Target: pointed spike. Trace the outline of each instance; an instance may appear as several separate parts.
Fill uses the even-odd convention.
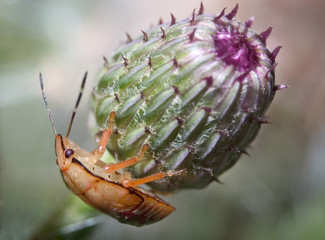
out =
[[[195,18],[195,10],[197,9],[194,9],[192,13],[192,19],[190,21],[191,26],[194,22]]]
[[[224,8],[220,14],[214,18],[214,22],[216,23],[220,18],[224,16],[226,8]]]
[[[160,16],[158,24],[159,25],[163,24],[163,20]]]
[[[276,91],[288,88],[289,86],[281,84],[280,85],[276,85],[273,87],[273,91]]]
[[[145,96],[142,90],[140,93],[140,95],[141,99],[145,100]]]
[[[240,152],[241,153],[246,155],[250,157],[252,156],[245,150],[239,150]]]
[[[174,91],[178,96],[180,93],[179,88],[176,86],[172,86],[174,90]]]
[[[133,41],[132,37],[129,35],[130,34],[126,32],[127,39],[127,43],[129,43]]]
[[[171,13],[171,21],[170,26],[174,25],[176,23],[176,19],[174,15]]]
[[[200,8],[198,14],[198,15],[202,15],[204,12],[204,6],[202,2],[201,1]]]
[[[267,30],[261,33],[260,32],[260,37],[261,37],[263,42],[265,43],[267,39],[271,33],[272,31],[272,27],[269,27]]]
[[[143,41],[146,42],[148,41],[148,36],[146,32],[142,30],[141,30],[143,34]]]
[[[109,65],[107,58],[104,56],[103,55],[104,65],[104,66],[108,67]]]
[[[223,184],[223,182],[222,182],[218,179],[219,178],[215,176],[213,177],[214,181],[218,182],[219,184]]]
[[[217,130],[217,131],[220,135],[228,137],[229,135],[228,131],[222,130]]]
[[[91,97],[96,97],[96,93],[97,87],[93,87],[92,90],[91,95],[93,96]]]
[[[200,108],[206,112],[206,113],[210,114],[212,110],[212,108],[204,107]]]
[[[275,48],[272,52],[270,56],[271,59],[273,63],[274,63],[277,56],[279,52],[282,47],[283,46],[279,46]]]
[[[161,27],[160,27],[162,34],[161,38],[164,40],[166,40],[165,30]]]
[[[253,15],[249,20],[245,22],[245,24],[249,29],[251,27],[255,19],[255,18]]]
[[[151,133],[150,129],[146,126],[145,127],[145,133],[151,134]]]
[[[148,65],[150,68],[151,70],[152,66],[152,62],[151,57],[149,57],[148,64]]]
[[[239,7],[238,2],[234,8],[230,13],[225,16],[228,20],[232,20],[236,15]]]
[[[277,63],[273,65],[266,73],[264,77],[265,80],[267,78],[269,73],[275,69],[278,64],[279,63]]]
[[[129,63],[128,64],[128,59],[122,56],[122,59],[123,57],[125,67],[127,67]]]
[[[236,81],[242,82],[250,73],[250,70],[247,71],[242,74],[243,75],[238,76],[235,80]]]
[[[161,166],[162,165],[162,161],[160,159],[156,158],[154,160],[156,166]]]
[[[120,103],[120,101],[119,97],[117,93],[115,93],[114,96],[115,96],[115,100]]]
[[[196,30],[195,28],[189,35],[190,42],[192,42],[194,39],[195,34]]]
[[[208,87],[210,87],[213,83],[213,77],[211,76],[204,78],[200,81],[206,81]]]
[[[265,117],[253,117],[253,121],[254,120],[261,124],[270,124],[270,120],[269,122]]]
[[[174,64],[175,68],[178,68],[179,66],[178,62],[176,58],[175,58],[171,61],[173,61],[173,66]]]
[[[260,121],[261,124],[271,124],[271,122],[266,119],[262,118]]]
[[[231,145],[230,150],[235,151],[241,154],[246,154],[244,155],[250,156],[248,152],[245,150],[241,149],[236,146],[232,146]]]
[[[180,126],[181,125],[184,123],[184,120],[178,117],[175,118]]]

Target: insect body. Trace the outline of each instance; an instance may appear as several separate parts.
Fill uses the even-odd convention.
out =
[[[83,79],[78,99],[73,112],[67,132],[66,137],[58,134],[54,125],[52,115],[49,109],[43,88],[43,80],[40,73],[40,81],[43,97],[55,135],[55,149],[57,157],[57,163],[61,172],[63,179],[70,190],[82,200],[91,206],[115,218],[120,222],[140,226],[160,221],[176,209],[156,196],[137,186],[151,181],[159,180],[167,176],[179,175],[184,171],[174,171],[162,172],[142,178],[133,180],[128,172],[119,173],[117,171],[126,167],[133,165],[142,159],[148,146],[145,143],[137,156],[122,162],[114,164],[107,164],[100,160],[104,153],[109,136],[114,126],[115,112],[110,114],[107,128],[103,132],[99,146],[91,153],[84,150],[68,138],[76,112],[78,106],[81,98],[87,75],[87,72]]]

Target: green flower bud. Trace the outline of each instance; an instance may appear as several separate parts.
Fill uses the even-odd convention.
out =
[[[218,181],[218,176],[226,170],[233,166],[257,133],[261,124],[265,123],[264,114],[273,99],[275,91],[285,86],[274,86],[274,78],[275,58],[281,47],[270,52],[264,43],[271,32],[271,28],[260,34],[251,30],[252,19],[244,23],[233,19],[238,9],[238,5],[227,15],[224,10],[217,16],[204,15],[202,5],[198,14],[193,13],[190,18],[177,22],[172,14],[171,22],[162,24],[142,33],[144,34],[133,41],[128,35],[129,42],[121,46],[105,64],[103,72],[93,93],[92,105],[99,133],[106,128],[111,110],[116,112],[114,132],[111,134],[107,148],[118,162],[137,156],[143,144],[150,144],[143,159],[129,169],[133,177],[143,177],[154,173],[185,169],[188,173],[149,183],[155,190],[170,191],[183,188],[203,188],[212,181]]]

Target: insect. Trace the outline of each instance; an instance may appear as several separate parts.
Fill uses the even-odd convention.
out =
[[[44,102],[49,114],[50,121],[55,135],[55,150],[57,158],[57,163],[64,181],[69,189],[82,200],[91,206],[123,223],[140,226],[157,222],[163,219],[176,209],[155,195],[137,186],[145,183],[176,175],[183,174],[185,170],[162,172],[138,179],[132,179],[127,170],[120,174],[119,170],[135,164],[143,158],[149,145],[144,144],[136,157],[114,164],[108,164],[100,160],[104,153],[110,134],[114,128],[115,112],[113,111],[109,116],[107,128],[103,131],[99,145],[94,151],[88,152],[69,139],[69,134],[81,99],[87,76],[87,71],[82,81],[78,98],[75,105],[65,137],[57,133],[51,112],[48,105],[44,90],[42,74],[40,72],[40,84]]]

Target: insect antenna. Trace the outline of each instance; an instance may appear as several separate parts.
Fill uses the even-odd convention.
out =
[[[66,138],[68,138],[73,122],[74,118],[76,114],[77,109],[81,99],[83,91],[87,77],[88,72],[86,72],[83,78],[80,89],[78,98],[74,108],[74,110],[72,114],[68,129],[66,134]]]
[[[39,76],[40,83],[42,94],[43,99],[46,107],[49,114],[49,116],[52,127],[55,134],[56,136],[57,134],[57,133],[54,123],[51,111],[50,111],[46,97],[44,91],[43,78],[41,72]]]

